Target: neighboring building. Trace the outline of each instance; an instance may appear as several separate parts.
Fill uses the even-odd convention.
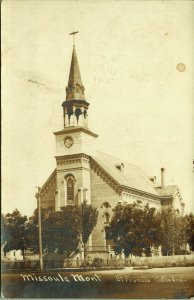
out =
[[[89,104],[85,98],[85,89],[82,83],[75,47],[73,45],[73,50],[68,85],[66,89],[66,99],[62,104],[64,115],[64,128],[60,131],[54,133],[56,138],[56,168],[42,187],[41,190],[41,199],[42,207],[57,210],[66,205],[79,205],[84,201],[98,208],[99,213],[98,222],[93,232],[89,241],[90,250],[106,248],[108,242],[105,238],[105,227],[109,224],[113,209],[119,202],[123,203],[125,202],[130,203],[139,199],[144,203],[149,203],[150,206],[160,209],[161,205],[174,205],[182,214],[184,206],[179,190],[177,186],[166,186],[164,183],[164,168],[161,169],[161,186],[157,186],[155,182],[155,178],[149,178],[139,167],[104,153],[97,151],[96,144],[97,134],[91,131],[88,127],[88,112]]]
[[[4,243],[1,247],[1,258],[2,262],[18,261],[23,261],[23,257],[22,252],[21,250],[12,250],[8,252],[4,252],[4,250],[3,250],[6,243]]]

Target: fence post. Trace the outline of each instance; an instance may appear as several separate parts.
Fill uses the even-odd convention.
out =
[[[79,258],[77,256],[76,260],[76,264],[78,268],[79,266]]]

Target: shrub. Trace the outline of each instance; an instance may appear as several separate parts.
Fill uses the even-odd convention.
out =
[[[177,265],[174,261],[171,265],[171,267],[176,267]]]
[[[97,257],[96,259],[95,257],[91,265],[93,267],[100,267],[104,266],[104,260],[101,258]]]
[[[81,267],[84,268],[90,267],[90,265],[89,261],[84,261],[83,263],[82,261]]]

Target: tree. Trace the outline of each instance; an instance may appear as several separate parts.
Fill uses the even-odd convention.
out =
[[[70,205],[63,207],[61,211],[54,211],[47,209],[41,209],[42,231],[42,239],[43,249],[47,249],[50,253],[56,250],[61,253],[65,252],[67,256],[73,251],[78,251],[80,244],[80,238],[82,235],[82,242],[86,245],[87,241],[97,221],[97,210],[90,205],[85,203],[79,206]],[[33,215],[29,220],[27,226],[28,246],[36,252],[38,251],[38,213],[36,208]]]
[[[63,208],[62,211],[59,211],[52,213],[51,217],[49,218],[45,224],[46,226],[50,225],[50,230],[47,230],[48,236],[53,233],[55,236],[54,240],[55,242],[55,247],[59,249],[60,252],[66,251],[67,255],[73,251],[77,250],[79,245],[81,230],[80,223],[81,225],[81,218],[80,211],[77,206],[73,206],[69,205]]]
[[[161,241],[162,251],[163,255],[173,255],[177,253],[178,255],[180,252],[180,250],[184,242],[185,234],[183,219],[176,210],[172,207],[166,207],[161,210],[161,222],[162,236]]]
[[[28,247],[36,253],[38,252],[39,245],[39,241],[38,222],[38,209],[35,209],[33,215],[31,216],[26,224],[26,243]],[[41,220],[42,226],[45,221],[50,215],[51,214],[51,210],[49,209],[43,209],[42,207],[41,212]],[[45,249],[45,245],[43,245],[43,249]],[[43,230],[42,230],[43,232],[45,231]]]
[[[9,213],[5,215],[2,215],[2,220],[1,218],[2,226],[2,243],[6,243],[4,247],[4,253],[8,252],[12,250],[21,250],[22,252],[23,258],[25,259],[26,239],[26,234],[25,229],[27,218],[27,216],[22,216],[20,212],[16,209],[11,213]]]
[[[84,245],[84,257],[86,257],[86,245],[88,241],[89,237],[97,223],[98,216],[98,212],[96,208],[92,207],[92,205],[86,204],[85,202],[83,203],[82,203],[81,207],[82,225],[81,223],[82,231],[82,241]]]
[[[185,232],[185,243],[188,243],[190,247],[191,251],[194,251],[194,216],[191,212],[189,215],[185,215],[183,220],[184,224]]]
[[[50,209],[41,209],[42,236],[43,251],[53,252],[56,250],[61,253],[66,252],[67,254],[73,251],[78,247],[79,241],[79,237],[81,233],[81,227],[80,229],[81,219],[80,212],[76,206],[65,206],[62,211],[53,211]],[[28,246],[34,249],[35,252],[38,252],[39,243],[38,238],[38,212],[36,208],[33,215],[30,219],[27,225]]]
[[[120,254],[123,249],[124,253],[127,257],[131,254],[141,256],[143,252],[147,255],[151,255],[152,247],[158,247],[160,243],[160,219],[158,214],[154,208],[150,208],[148,204],[144,206],[140,201],[131,204],[127,204],[123,205],[119,204],[115,207],[113,216],[111,221],[110,226],[107,231],[107,239],[113,239],[115,246],[115,252]]]

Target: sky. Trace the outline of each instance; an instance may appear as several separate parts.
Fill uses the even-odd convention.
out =
[[[99,134],[99,147],[103,151],[139,166],[150,176],[156,176],[160,182],[160,167],[166,168],[166,184],[178,184],[186,206],[186,213],[194,209],[194,175],[192,162],[194,157],[194,89],[193,85],[194,73],[194,1],[102,1],[22,0],[3,0],[2,5],[2,209],[4,213],[11,212],[16,208],[23,214],[31,215],[36,207],[36,187],[43,184],[55,168],[55,141],[53,132],[63,129],[63,114],[61,105],[65,98],[65,89],[67,85],[72,51],[72,37],[68,34],[75,30],[80,31],[76,36],[76,47],[86,98],[89,103],[89,128]]]

